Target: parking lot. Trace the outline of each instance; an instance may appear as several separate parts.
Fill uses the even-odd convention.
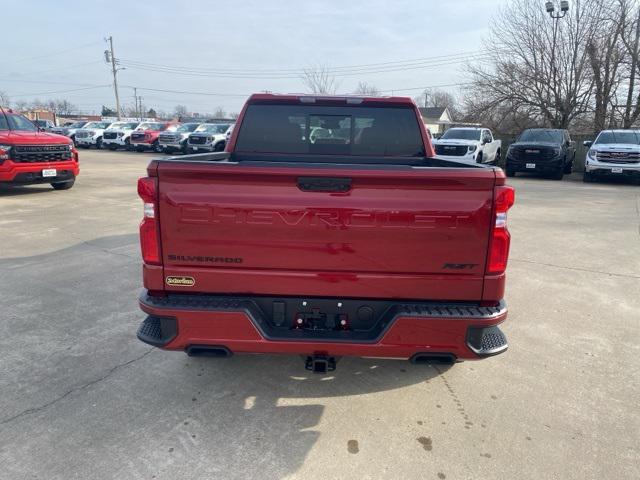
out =
[[[48,185],[0,189],[0,330],[0,477],[8,479],[133,479],[286,478],[495,479],[537,478],[548,479],[640,479],[640,382],[640,343],[640,187],[623,183],[584,184],[577,173],[558,181],[520,176],[509,181],[516,187],[516,204],[509,216],[512,244],[506,298],[511,312],[503,328],[511,343],[508,353],[479,362],[466,362],[450,367],[416,366],[405,362],[342,358],[334,375],[317,377],[305,371],[300,357],[235,356],[229,359],[190,358],[183,354],[158,350],[136,340],[135,332],[143,316],[136,305],[141,275],[137,230],[142,211],[135,185],[153,154],[81,150],[81,173],[73,189],[55,192]]]

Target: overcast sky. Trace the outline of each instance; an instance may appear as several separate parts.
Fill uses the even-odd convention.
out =
[[[118,74],[122,104],[133,104],[133,86],[137,86],[146,106],[168,111],[178,104],[185,104],[190,111],[213,112],[219,105],[229,112],[239,112],[246,94],[258,91],[303,92],[305,88],[298,72],[315,65],[338,67],[387,63],[426,58],[401,71],[388,71],[388,66],[373,67],[379,71],[349,75],[338,77],[340,93],[353,92],[359,81],[365,81],[388,94],[415,96],[421,92],[415,87],[455,84],[465,82],[463,63],[436,65],[443,60],[431,58],[457,54],[476,54],[482,51],[481,41],[487,34],[491,19],[502,0],[405,0],[245,1],[239,0],[187,2],[170,1],[33,1],[23,0],[2,9],[3,51],[0,88],[12,101],[55,98],[67,98],[85,112],[99,111],[101,105],[114,106],[113,88],[99,86],[111,83],[110,69],[104,62],[105,36],[113,35],[116,57],[123,62],[144,62],[146,70],[131,64]],[[245,72],[272,70],[247,78],[222,78],[215,69],[226,70],[226,75],[246,76]],[[157,92],[149,89],[202,92],[221,96]],[[458,86],[443,88],[456,94]]]

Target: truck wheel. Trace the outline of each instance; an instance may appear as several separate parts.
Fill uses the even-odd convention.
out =
[[[75,182],[75,178],[73,179],[68,181],[62,182],[51,183],[51,187],[52,186],[54,190],[67,190],[73,187],[73,186]]]
[[[151,148],[153,152],[160,153],[162,152],[162,149],[157,139],[156,141],[154,141]]]
[[[492,164],[495,165],[499,165],[499,164],[501,160],[501,151],[502,150],[498,149],[495,156],[494,160]]]
[[[556,180],[562,180],[562,179],[564,175],[564,168],[562,165],[558,170],[551,175],[551,179]]]
[[[181,150],[182,154],[187,154],[189,153],[189,149],[186,140],[181,146]]]
[[[225,142],[223,141],[216,144],[215,144],[214,148],[214,152],[219,152],[224,150],[225,146]]]
[[[100,136],[96,141],[96,149],[102,149],[102,139]]]
[[[116,148],[118,148],[116,144],[109,144],[108,147],[109,150],[114,151],[118,149]]]
[[[136,146],[135,149],[136,152],[144,152],[145,150],[145,148],[141,146]]]
[[[482,152],[479,152],[476,158],[476,162],[480,164],[483,160],[483,156]]]
[[[565,164],[564,169],[564,173],[567,174],[571,174],[572,172],[572,162],[569,162]],[[566,161],[566,158],[565,159]]]
[[[130,151],[131,149],[130,139],[128,138],[126,138],[124,144],[125,142],[125,149],[126,151]]]

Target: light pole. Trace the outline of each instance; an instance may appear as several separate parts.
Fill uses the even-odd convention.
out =
[[[555,3],[552,1],[547,1],[545,5],[546,11],[553,20],[554,24],[552,45],[551,58],[551,70],[553,78],[549,84],[550,88],[553,83],[553,89],[557,89],[557,74],[555,54],[557,43],[557,37],[558,23],[559,19],[564,18],[569,9],[569,2],[566,0],[562,0],[560,3],[560,13],[555,13]],[[557,122],[558,105],[557,98],[554,98],[556,121]]]
[[[562,0],[560,3],[560,13],[555,15],[555,4],[551,1],[547,1],[545,5],[547,13],[554,19],[559,19],[564,17],[569,9],[569,4],[568,0]]]

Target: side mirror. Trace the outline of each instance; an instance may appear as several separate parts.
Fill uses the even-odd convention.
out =
[[[583,144],[586,147],[591,147],[593,143],[593,141],[584,141]]]

